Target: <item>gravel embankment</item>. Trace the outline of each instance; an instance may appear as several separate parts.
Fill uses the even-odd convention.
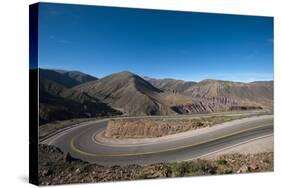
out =
[[[173,163],[161,163],[143,166],[135,165],[131,165],[123,167],[117,166],[112,166],[108,167],[95,164],[91,164],[74,158],[68,154],[64,154],[57,148],[53,146],[41,145],[39,147],[39,181],[40,185],[62,184],[75,183],[90,183],[95,182],[116,181],[141,179],[164,178],[190,176],[209,175],[222,174],[239,173],[258,172],[273,171],[273,152],[250,154],[246,155],[238,154],[234,154],[224,155],[214,160],[194,160],[185,162]]]

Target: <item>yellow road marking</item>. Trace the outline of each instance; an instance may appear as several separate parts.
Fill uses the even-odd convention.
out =
[[[269,125],[260,125],[262,126],[258,126],[251,128],[246,129],[221,136],[216,138],[210,139],[200,142],[188,145],[175,147],[175,148],[166,149],[155,151],[147,152],[137,153],[111,154],[101,154],[103,155],[87,152],[83,151],[74,146],[74,137],[71,139],[70,144],[71,148],[75,151],[81,154],[89,156],[93,156],[98,157],[96,156],[103,157],[114,157],[131,156],[144,155],[151,154],[155,154],[160,153],[177,150],[187,148],[193,147],[199,145],[213,141],[214,141],[231,136],[235,135],[252,130],[263,127],[267,126]],[[80,133],[79,137],[81,135]]]

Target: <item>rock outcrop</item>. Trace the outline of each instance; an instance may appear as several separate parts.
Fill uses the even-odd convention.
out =
[[[45,145],[39,145],[39,185],[53,185],[75,183],[91,183],[95,182],[118,181],[126,180],[147,179],[178,177],[188,176],[209,175],[218,174],[241,173],[258,172],[273,171],[273,153],[264,153],[244,155],[238,154],[223,155],[216,159],[212,160],[194,160],[185,162],[171,163],[160,163],[142,166],[137,165],[119,166],[104,166],[96,164],[91,164],[80,160],[76,160],[69,155],[68,160],[64,161],[64,155],[60,150],[53,146]]]
[[[119,139],[128,138],[146,138],[159,137],[178,133],[210,126],[220,123],[241,118],[243,116],[213,116],[213,117],[186,119],[181,118],[175,119],[144,119],[140,118],[128,119],[113,119],[109,121],[104,135],[111,138],[121,138]]]
[[[133,138],[154,137],[158,137],[166,135],[173,134],[189,130],[196,126],[195,124],[196,123],[189,120],[181,120],[183,121],[175,120],[163,120],[165,121],[159,120],[137,119],[122,119],[118,120],[109,120],[105,133],[106,138],[107,137],[120,138]],[[202,125],[203,127],[203,123],[198,122],[198,126]]]

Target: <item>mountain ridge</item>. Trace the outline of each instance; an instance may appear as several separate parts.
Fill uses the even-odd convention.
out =
[[[80,84],[69,87],[68,83],[59,82],[50,75],[40,75],[40,80],[42,84],[39,89],[48,94],[44,97],[49,98],[56,97],[67,102],[75,102],[83,106],[85,103],[92,107],[87,109],[86,115],[93,111],[92,116],[99,116],[98,110],[103,108],[103,114],[117,114],[118,111],[127,116],[152,115],[174,115],[179,114],[202,113],[214,112],[244,109],[273,109],[273,81],[257,81],[248,83],[208,79],[203,80],[199,82],[190,82],[181,80],[169,79],[156,79],[147,77],[143,78],[136,74],[128,71],[121,71],[123,72],[114,73],[99,79],[90,80]],[[63,72],[63,76],[69,77],[69,74],[64,75],[67,71]],[[75,74],[79,71],[71,71]],[[81,117],[78,112],[77,117]]]
[[[55,71],[47,70],[49,71],[44,71],[44,75],[39,73],[39,119],[39,125],[46,123],[59,120],[63,120],[75,118],[97,117],[115,115],[121,114],[117,110],[113,109],[109,106],[104,103],[93,97],[88,95],[87,93],[79,92],[69,87],[68,82],[61,82],[56,82],[56,79],[47,79],[53,75],[57,75]],[[30,74],[36,74],[33,70]],[[52,74],[50,75],[44,76],[48,73]],[[62,84],[66,83],[66,85]]]
[[[88,93],[90,95],[95,96],[101,100],[114,107],[120,109],[124,112],[131,115],[147,115],[168,114],[172,112],[162,101],[157,98],[163,91],[155,87],[148,82],[144,80],[139,76],[133,73],[126,71],[121,72],[112,74],[103,78],[102,78],[95,82],[91,82],[87,83],[74,87],[74,89]]]
[[[39,78],[40,76],[46,79],[54,81],[60,84],[70,88],[80,84],[85,83],[91,81],[97,80],[99,79],[95,77],[81,72],[79,71],[66,71],[62,70],[44,69],[40,68],[39,71]]]

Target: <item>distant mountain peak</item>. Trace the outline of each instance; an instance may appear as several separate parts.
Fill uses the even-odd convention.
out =
[[[126,71],[122,71],[111,75],[117,76],[130,77],[139,77],[139,76],[132,72],[125,70]]]
[[[77,71],[60,71],[40,69],[41,95],[41,102],[45,104],[47,109],[52,109],[52,105],[58,110],[65,105],[68,109],[64,111],[68,118],[73,116],[67,112],[74,113],[75,117],[83,117],[90,112],[93,116],[105,114],[112,114],[117,113],[112,109],[117,109],[126,115],[166,115],[178,113],[188,113],[209,112],[227,110],[233,105],[256,106],[270,109],[273,104],[273,81],[260,81],[247,83],[210,79],[206,79],[199,82],[186,81],[174,79],[157,79],[149,77],[141,77],[134,73],[126,70],[92,81],[88,81],[88,75]],[[49,118],[45,115],[51,115],[45,110],[44,117]],[[87,110],[84,109],[83,105],[87,105]],[[97,114],[102,110],[101,114]]]
[[[205,79],[201,81],[198,83],[202,82],[200,83],[209,83],[222,82],[231,82],[229,81],[222,80],[214,79]]]
[[[88,82],[97,80],[98,78],[92,76],[81,72],[79,71],[70,71],[62,70],[44,69],[40,68],[39,71],[39,76],[49,80],[54,81],[66,87],[73,87],[80,84]]]

